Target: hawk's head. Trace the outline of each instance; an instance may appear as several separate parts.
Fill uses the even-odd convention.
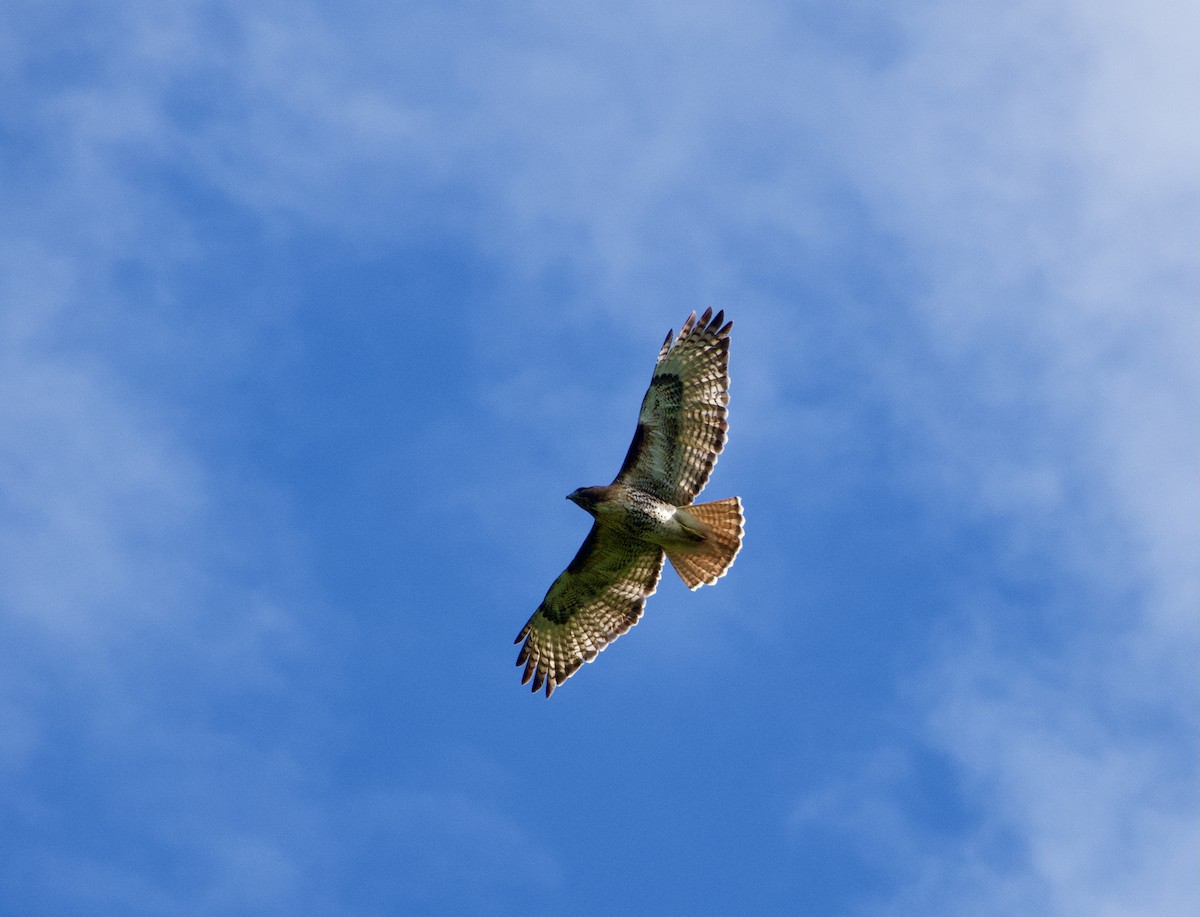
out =
[[[590,513],[595,516],[597,502],[600,502],[604,488],[594,487],[581,487],[569,494],[566,498]]]

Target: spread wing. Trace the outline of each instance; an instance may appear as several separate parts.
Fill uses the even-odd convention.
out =
[[[674,505],[689,505],[706,483],[727,436],[728,372],[729,332],[733,323],[722,324],[725,314],[707,309],[697,323],[694,312],[682,326],[677,340],[669,332],[658,356],[651,382],[642,404],[635,435],[615,482],[620,482],[648,492]]]
[[[523,643],[516,664],[525,666],[522,685],[532,679],[534,693],[544,684],[547,697],[585,662],[591,662],[599,652],[640,620],[646,598],[656,590],[665,557],[660,548],[595,524],[568,568],[555,580],[536,612],[524,626],[514,642]]]

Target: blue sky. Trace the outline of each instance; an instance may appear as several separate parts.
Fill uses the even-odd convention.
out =
[[[703,4],[7,3],[0,12],[0,843],[2,913],[1186,913],[1200,900],[1200,427],[1200,134],[1194,115],[1196,9],[1184,3],[704,3]],[[708,305],[733,318],[731,440],[704,495],[743,497],[747,542],[729,577],[693,595],[668,571],[641,624],[547,700],[520,687],[512,639],[583,538],[590,520],[562,497],[616,473],[662,336]]]

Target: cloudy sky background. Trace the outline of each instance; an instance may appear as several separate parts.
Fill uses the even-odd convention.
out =
[[[0,912],[976,913],[1187,913],[1200,901],[1200,255],[1200,131],[1194,110],[1200,13],[1188,3],[923,3],[526,4],[6,3],[0,13],[0,843]],[[641,624],[547,701],[520,688],[511,640],[584,536],[589,521],[562,496],[616,472],[662,335],[709,304],[733,317],[731,440],[705,495],[744,497],[747,546],[720,586],[690,594],[669,571]]]

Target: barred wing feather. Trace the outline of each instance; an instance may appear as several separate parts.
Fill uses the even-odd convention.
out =
[[[674,505],[689,505],[706,484],[727,437],[728,371],[729,332],[733,322],[724,323],[723,310],[714,316],[709,308],[697,322],[694,312],[683,325],[677,339],[669,332],[658,356],[651,382],[642,404],[635,435],[615,482],[623,483],[648,492]]]
[[[547,697],[585,662],[591,662],[608,644],[630,629],[642,616],[645,600],[657,590],[665,555],[660,548],[595,524],[571,564],[553,583],[541,604],[513,642],[523,643],[516,664],[525,667],[521,683],[532,681],[534,693],[544,685]]]

